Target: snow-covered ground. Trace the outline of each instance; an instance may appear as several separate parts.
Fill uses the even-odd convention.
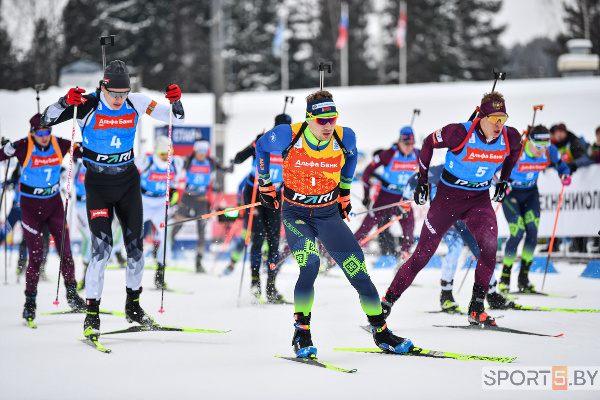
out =
[[[49,281],[39,282],[37,330],[26,328],[22,319],[24,279],[17,285],[14,264],[8,268],[8,283],[0,286],[0,356],[0,397],[4,399],[159,399],[182,398],[215,399],[321,399],[334,397],[342,399],[387,398],[418,399],[432,398],[451,399],[494,398],[598,399],[598,391],[558,393],[543,391],[498,392],[482,391],[482,367],[506,365],[480,361],[461,361],[332,351],[336,347],[373,347],[373,340],[358,326],[367,323],[356,294],[338,269],[316,280],[312,325],[313,339],[321,359],[341,367],[358,369],[357,373],[347,374],[277,359],[274,354],[292,356],[293,305],[252,305],[249,289],[249,272],[245,272],[240,307],[238,297],[241,269],[239,265],[231,276],[218,277],[227,260],[214,260],[212,255],[207,259],[208,274],[192,274],[193,262],[191,252],[186,259],[175,261],[170,265],[186,268],[191,272],[168,271],[166,276],[169,287],[194,292],[190,294],[164,293],[165,314],[160,315],[161,293],[152,289],[154,271],[146,270],[141,304],[159,323],[200,328],[232,330],[225,334],[166,332],[131,333],[103,337],[103,343],[113,350],[111,354],[103,354],[81,343],[83,315],[39,315],[57,309],[52,303],[56,295],[57,256],[51,253],[48,266]],[[432,324],[466,324],[466,317],[417,312],[438,309],[440,270],[424,269],[396,306],[388,322],[396,334],[411,338],[416,345],[424,348],[491,356],[518,356],[512,366],[600,366],[600,347],[598,341],[600,314],[509,311],[493,312],[501,326],[550,334],[565,333],[563,338],[554,338],[436,328]],[[575,308],[600,308],[600,280],[579,277],[585,266],[557,263],[559,273],[547,276],[545,291],[562,295],[578,295],[575,299],[522,296],[517,299],[518,304]],[[101,308],[123,311],[125,299],[125,275],[123,270],[108,269]],[[298,271],[296,264],[288,261],[282,268],[276,286],[291,300]],[[393,277],[392,269],[376,269],[369,271],[381,295]],[[129,327],[123,317],[102,315],[102,331]],[[462,305],[468,305],[473,278],[471,274],[456,299]],[[61,284],[59,309],[68,308]],[[542,274],[531,274],[532,282],[541,287]],[[466,270],[458,270],[456,282],[461,280]],[[83,275],[77,258],[77,278]],[[376,259],[368,256],[368,266]]]

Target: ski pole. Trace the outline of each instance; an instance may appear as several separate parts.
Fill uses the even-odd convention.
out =
[[[548,250],[548,255],[543,278],[542,289],[543,290],[550,260],[550,257],[552,252],[556,229],[561,206],[565,187],[566,186],[562,185],[561,191],[558,204],[556,217],[553,229],[553,231]]]
[[[169,223],[168,226],[173,226],[200,219],[205,219],[223,214],[235,211],[237,211],[253,207],[260,206],[262,202],[254,202],[250,204],[232,208],[229,208],[215,212],[210,213],[199,216],[186,219]],[[161,225],[162,228],[162,222]]]
[[[405,209],[406,211],[406,207],[409,206],[412,200],[405,200],[407,201],[402,201],[394,203],[393,203],[364,211],[356,213],[352,213],[352,216],[355,216],[364,214],[378,211],[387,209],[392,207],[399,206]]]
[[[164,277],[166,270],[167,235],[168,227],[167,225],[168,213],[170,198],[170,175],[171,153],[172,121],[173,111],[173,101],[170,101],[169,114],[168,137],[167,169],[166,184],[166,191],[165,200],[166,198],[165,214],[163,246],[163,283],[161,291],[161,304],[160,308],[158,312],[162,314],[164,311],[163,305],[164,303],[164,290],[165,286],[164,281]]]
[[[226,249],[234,234],[238,227],[242,223],[243,219],[242,218],[238,218],[233,224],[230,229],[223,244],[221,248],[221,252],[224,253]]]
[[[109,45],[114,46],[114,43],[115,35],[109,35],[105,36],[101,36],[100,38],[100,42],[102,50],[103,70],[103,72],[106,68],[106,63],[105,46]]]
[[[5,218],[4,227],[5,236],[4,240],[5,262],[5,279],[4,284],[8,284],[7,277],[8,260],[7,253],[7,249],[8,231],[7,227],[8,223],[7,218],[7,208],[6,193],[7,179],[9,167],[9,158],[6,161],[6,169],[4,182],[2,194],[2,200],[4,200],[4,214]],[[1,201],[0,206],[1,208]]]
[[[472,265],[476,258],[473,254],[470,264],[469,262],[469,264],[468,268],[464,276],[460,286],[457,293],[460,293],[460,291],[462,288],[465,282],[466,278],[468,275],[470,268],[471,270]]]
[[[413,109],[413,112],[410,125],[412,128],[415,118],[416,115],[420,115],[421,110],[419,109]]]
[[[529,129],[532,129],[535,125],[535,119],[537,110],[538,110],[542,111],[544,106],[545,105],[542,104],[538,105],[534,105],[533,108],[534,111],[533,116],[532,124],[531,124]],[[525,135],[525,133],[523,133],[521,141],[522,140],[523,142],[523,138]],[[528,134],[530,132],[527,132],[527,136]]]
[[[238,307],[240,306],[240,302],[242,286],[245,266],[245,260],[247,252],[247,248],[250,241],[252,231],[253,217],[256,197],[258,185],[258,169],[256,168],[255,172],[255,176],[252,195],[251,198],[251,203],[248,218],[248,226],[247,226],[244,251],[244,259],[242,263],[242,271],[239,288],[238,295]]]
[[[375,231],[375,232],[368,236],[362,239],[360,243],[362,247],[363,246],[374,237],[385,230],[393,224],[393,223],[402,219],[403,215],[399,215],[394,218],[384,225]]]
[[[58,276],[57,283],[57,289],[55,301],[52,303],[58,307],[59,302],[58,297],[60,285],[60,279],[62,270],[64,251],[64,247],[67,217],[70,194],[71,173],[72,173],[73,158],[75,142],[75,135],[77,123],[77,105],[75,105],[73,115],[73,125],[71,141],[70,146],[70,156],[66,195],[64,216],[63,220],[62,235],[60,256]]]

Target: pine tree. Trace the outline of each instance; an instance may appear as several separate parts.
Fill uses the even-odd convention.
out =
[[[13,74],[17,67],[17,61],[12,50],[12,42],[10,37],[4,27],[5,24],[0,14],[0,89],[15,89],[19,88]],[[0,1],[0,7],[1,5],[1,0]]]
[[[587,18],[589,22],[589,38],[592,43],[591,54],[600,54],[600,0],[579,0],[575,2],[563,2],[563,8],[566,15],[564,19],[566,25],[567,33],[558,35],[557,40],[561,46],[559,53],[565,53],[569,50],[566,47],[566,42],[571,39],[581,39],[586,37],[586,20],[583,13],[587,13]]]

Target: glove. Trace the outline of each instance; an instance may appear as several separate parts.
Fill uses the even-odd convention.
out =
[[[572,174],[574,172],[578,169],[578,168],[576,164],[574,163],[576,162],[574,162],[567,163],[567,165],[570,169]]]
[[[561,174],[559,177],[563,186],[569,186],[571,183],[571,176],[566,174]]]
[[[16,150],[14,146],[11,142],[9,142],[5,144],[3,149],[6,156],[11,157],[14,155]]]
[[[272,184],[270,179],[264,180],[259,178],[259,196],[262,207],[263,206],[270,209],[279,209],[279,202],[277,199],[276,187]]]
[[[362,203],[365,207],[369,208],[369,206],[371,202],[370,197],[368,195],[363,198]]]
[[[172,189],[170,195],[170,205],[174,205],[178,203],[179,199],[179,194],[176,189]]]
[[[81,88],[71,88],[68,92],[64,99],[68,106],[69,105],[79,105],[83,104],[82,95],[82,93],[85,93],[85,90]]]
[[[166,94],[165,97],[172,102],[177,101],[181,99],[181,91],[178,85],[174,84],[172,84],[165,89]]]
[[[398,207],[398,210],[403,217],[403,218],[409,215],[409,214],[411,210],[411,205],[409,201],[401,203]]]
[[[1,146],[5,146],[8,143],[10,143],[10,140],[4,137],[2,137],[0,143]]]
[[[350,201],[351,201],[350,193],[350,189],[344,189],[340,188],[340,192],[338,198],[338,208],[340,215],[342,219],[347,219],[349,220],[348,216],[352,208]]]
[[[510,189],[510,184],[506,181],[498,181],[496,185],[495,193],[492,199],[493,201],[498,202],[502,202]]]
[[[428,198],[429,188],[427,181],[422,182],[421,179],[425,175],[419,172],[418,175],[418,182],[414,192],[414,199],[416,204],[421,205],[426,204]]]

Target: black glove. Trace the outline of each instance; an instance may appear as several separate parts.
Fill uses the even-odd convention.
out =
[[[423,205],[427,203],[429,191],[429,187],[427,182],[421,182],[420,180],[422,176],[424,176],[425,175],[419,172],[418,175],[418,179],[417,185],[414,192],[414,197],[415,203],[419,205]]]
[[[340,215],[342,219],[347,219],[349,220],[348,216],[352,208],[350,201],[351,201],[350,193],[350,189],[344,189],[340,188],[340,192],[338,198],[338,208]]]
[[[370,203],[371,203],[370,197],[367,195],[363,198],[362,203],[365,207],[369,208]]]
[[[574,172],[578,169],[578,168],[576,164],[574,163],[576,162],[574,162],[567,163],[567,165],[570,169],[572,174]]]
[[[4,146],[8,143],[10,143],[10,140],[4,137],[2,137],[0,142],[0,146]]]
[[[270,209],[279,209],[280,204],[277,197],[276,187],[272,183],[270,179],[264,180],[259,178],[259,198],[262,205],[263,206]]]
[[[494,201],[498,202],[502,202],[510,189],[510,184],[506,181],[498,181],[496,185],[495,193],[492,199]]]

